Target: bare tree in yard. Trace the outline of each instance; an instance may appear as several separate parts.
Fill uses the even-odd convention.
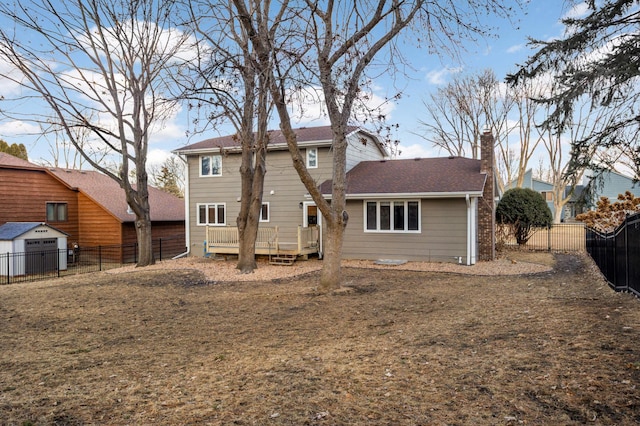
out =
[[[422,137],[433,145],[442,149],[452,155],[478,157],[479,139],[485,125],[497,130],[495,145],[496,153],[495,168],[499,171],[497,185],[502,192],[508,183],[515,181],[515,186],[522,186],[524,177],[533,154],[543,139],[535,126],[535,116],[539,108],[530,98],[536,95],[540,89],[532,84],[509,87],[498,81],[492,70],[485,70],[482,74],[458,77],[431,96],[429,100],[424,102],[427,112],[427,118],[420,122],[425,133]]]
[[[399,1],[307,1],[284,6],[296,13],[288,13],[287,27],[292,31],[274,32],[262,31],[265,20],[270,20],[269,7],[258,8],[259,1],[233,0],[239,17],[256,51],[261,71],[271,73],[271,94],[280,119],[280,125],[293,158],[293,164],[306,188],[323,216],[325,227],[325,250],[319,290],[325,292],[339,288],[342,280],[340,267],[344,232],[348,222],[345,187],[347,139],[346,134],[355,103],[364,86],[372,77],[372,73],[394,70],[403,60],[396,44],[398,36],[403,32],[412,31],[412,36],[420,44],[437,51],[455,47],[455,42],[464,37],[484,34],[486,30],[480,21],[482,13],[507,14],[512,10],[498,1],[486,0],[474,1],[461,6],[454,0],[435,2],[417,1],[408,3]],[[296,140],[287,106],[289,93],[295,88],[318,85],[322,90],[324,105],[333,131],[333,170],[331,199],[325,199],[307,170]],[[298,62],[307,67],[299,73],[292,75],[281,68],[282,52],[279,48],[283,41],[277,37],[294,38],[304,56]]]
[[[540,82],[526,82],[509,88],[512,94],[514,100],[513,104],[515,111],[516,126],[518,139],[517,142],[518,147],[515,155],[516,163],[513,168],[508,171],[505,182],[515,182],[514,187],[522,187],[524,182],[524,176],[529,166],[530,161],[535,151],[543,141],[543,131],[536,126],[536,121],[538,113],[541,109],[539,105],[531,99],[538,96],[547,88]]]
[[[236,220],[239,236],[239,251],[237,267],[242,273],[252,273],[256,267],[255,252],[263,196],[267,149],[269,139],[268,126],[272,105],[269,85],[270,73],[260,72],[256,65],[256,54],[245,30],[234,17],[232,2],[227,0],[211,1],[200,1],[194,0],[189,3],[190,24],[201,41],[197,58],[190,68],[190,74],[194,77],[186,82],[182,96],[194,105],[205,111],[203,127],[223,121],[233,124],[241,150],[241,197],[240,210]],[[267,27],[261,27],[259,31],[275,31],[280,22],[276,20]]]
[[[562,136],[549,127],[544,128],[543,142],[548,166],[548,180],[553,186],[554,223],[560,223],[564,206],[572,199],[576,187],[581,181],[586,170],[585,166],[579,167],[572,164],[569,149],[575,141],[579,141],[601,128],[608,126],[615,117],[615,112],[604,108],[591,109],[588,103],[584,102],[580,105],[575,107],[573,111],[573,120]],[[589,145],[589,158],[601,158],[606,152],[598,153],[599,147],[595,145]]]
[[[512,104],[509,94],[502,90],[492,70],[486,70],[480,74],[475,75],[457,76],[445,86],[439,89],[427,99],[423,103],[427,111],[427,119],[418,121],[425,133],[419,135],[434,146],[454,156],[464,156],[477,159],[479,155],[480,137],[485,126],[498,130],[496,145],[501,145],[501,138],[505,138],[510,131],[508,127],[507,116]]]
[[[7,2],[0,4],[0,14],[14,23],[13,29],[0,29],[0,58],[18,70],[21,75],[9,74],[1,76],[22,86],[22,94],[12,105],[16,108],[27,102],[45,103],[48,108],[38,115],[39,108],[33,108],[21,114],[21,118],[45,124],[54,116],[53,125],[64,130],[68,140],[92,167],[111,177],[123,188],[127,202],[136,216],[135,224],[139,248],[138,267],[154,263],[151,242],[151,226],[146,163],[149,140],[152,132],[171,111],[171,103],[162,96],[166,93],[165,78],[171,67],[185,51],[181,51],[186,35],[169,27],[175,11],[173,2],[160,0],[101,0],[54,2],[46,0],[22,2],[17,7]],[[105,147],[121,164],[119,173],[115,173],[89,155],[79,129],[88,129],[92,135],[91,145]],[[136,172],[136,184],[132,185],[128,178],[132,166]],[[13,115],[20,115],[20,109],[14,109]],[[12,108],[2,108],[5,113]]]

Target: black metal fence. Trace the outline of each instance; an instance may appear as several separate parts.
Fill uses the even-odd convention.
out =
[[[509,225],[497,225],[496,235],[498,246],[511,249],[516,248],[522,250],[553,251],[567,252],[586,251],[585,225],[581,223],[562,223],[560,224],[553,224],[548,227],[535,228],[531,237],[526,244],[518,245]]]
[[[605,234],[587,228],[587,251],[593,259],[613,289],[617,291],[631,291],[640,297],[640,213],[626,218],[625,222],[613,232]]]
[[[7,284],[40,280],[50,278],[100,271],[120,267],[126,264],[136,263],[138,259],[138,243],[121,245],[112,245],[92,247],[79,247],[75,249],[49,250],[30,253],[0,253],[0,284]],[[158,261],[169,259],[186,251],[184,236],[180,235],[152,240],[154,257]]]

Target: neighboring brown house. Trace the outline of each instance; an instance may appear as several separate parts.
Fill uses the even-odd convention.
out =
[[[347,167],[347,209],[349,220],[344,239],[343,258],[439,261],[473,264],[478,260],[494,259],[494,194],[492,161],[493,139],[490,134],[483,135],[483,161],[457,157],[408,160],[389,160],[378,136],[353,126],[348,132]],[[227,136],[199,142],[174,151],[186,158],[188,166],[186,197],[188,205],[187,235],[191,253],[199,256],[209,253],[231,253],[237,249],[237,240],[233,231],[240,204],[240,147],[236,137]],[[255,252],[271,254],[282,247],[287,251],[297,242],[297,254],[305,254],[310,247],[322,255],[322,219],[295,171],[284,139],[279,131],[272,131],[270,135],[260,228],[276,230],[265,234]],[[322,127],[296,129],[298,144],[306,161],[308,169],[326,196],[330,195],[333,158],[331,127]],[[319,242],[308,240],[320,234]],[[319,231],[313,234],[305,231],[312,228]]]
[[[125,200],[124,192],[115,181],[105,175],[95,171],[75,170],[41,167],[0,152],[0,197],[3,207],[0,211],[0,225],[6,222],[45,222],[68,234],[69,248],[76,244],[82,247],[87,247],[128,244],[136,242],[135,215],[131,213]],[[149,199],[151,207],[152,231],[153,239],[179,239],[178,245],[184,248],[184,201],[172,195],[151,187],[149,187]]]

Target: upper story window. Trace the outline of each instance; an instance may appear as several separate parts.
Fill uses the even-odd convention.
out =
[[[68,210],[67,203],[55,202],[46,202],[46,222],[63,222],[68,220]]]
[[[222,176],[222,155],[204,155],[200,157],[200,176]]]
[[[198,225],[226,225],[226,205],[223,203],[210,203],[208,204],[198,204],[197,206],[198,218],[197,216]]]
[[[420,203],[415,199],[410,201],[365,201],[365,231],[370,232],[420,232]]]
[[[317,148],[307,148],[306,151],[306,167],[309,168],[317,168],[318,166],[318,153]]]
[[[541,193],[545,201],[553,201],[553,192],[551,191],[541,191]]]

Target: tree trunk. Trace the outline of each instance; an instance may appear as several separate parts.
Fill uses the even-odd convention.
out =
[[[144,215],[136,219],[135,223],[138,245],[138,258],[137,267],[142,267],[151,265],[155,263],[153,252],[152,239],[152,229],[149,209],[147,208]]]
[[[239,245],[238,262],[236,267],[241,273],[246,274],[251,273],[258,267],[255,259],[255,245],[257,237],[258,225],[258,220],[254,220],[238,216],[237,222],[238,228]]]
[[[327,293],[339,289],[342,281],[341,265],[343,241],[343,237],[345,226],[341,223],[337,223],[335,221],[326,221],[324,253],[319,289],[320,293]]]

